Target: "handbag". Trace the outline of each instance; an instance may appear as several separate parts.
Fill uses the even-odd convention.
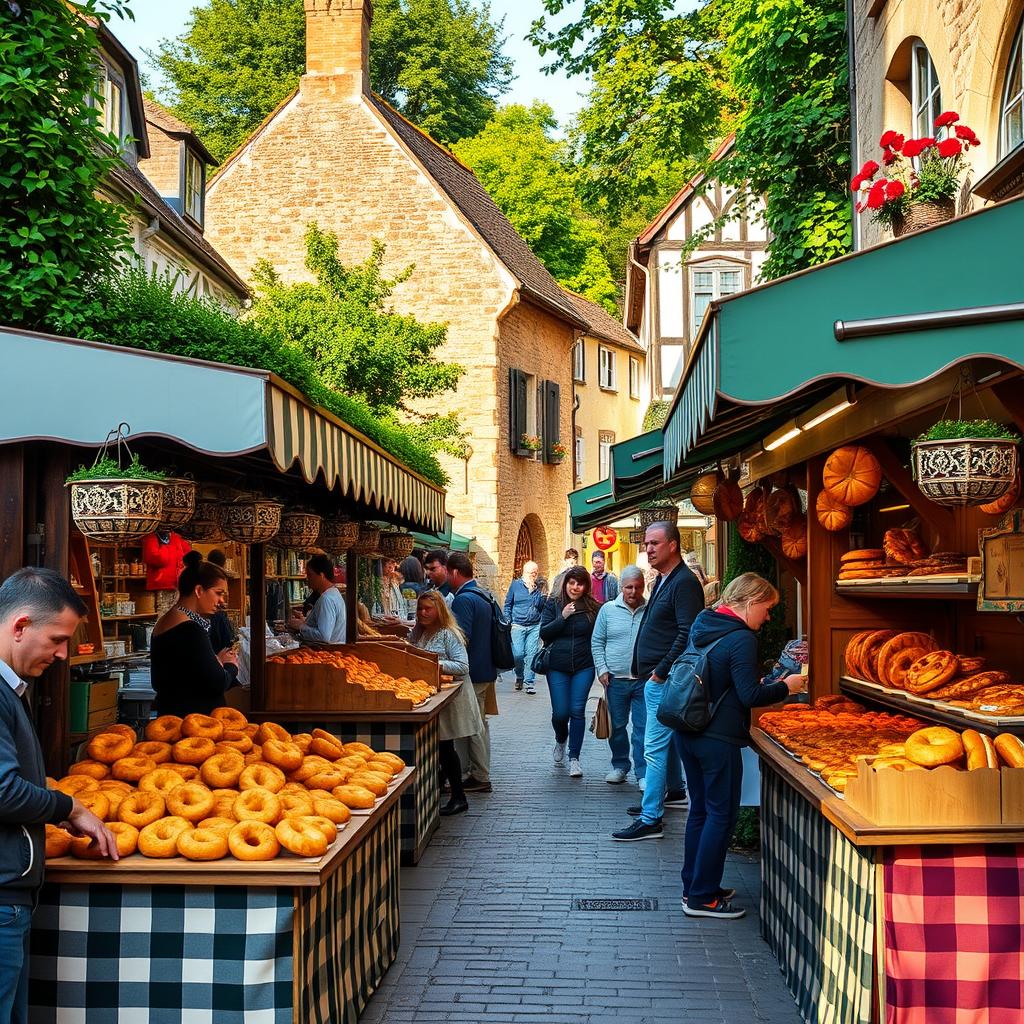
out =
[[[595,737],[600,740],[605,740],[609,738],[611,733],[611,727],[609,711],[606,699],[603,696],[598,698],[597,706],[590,722],[590,731],[594,733]]]
[[[532,660],[531,667],[534,673],[546,676],[548,674],[550,666],[550,648],[546,647],[542,647],[537,651]]]

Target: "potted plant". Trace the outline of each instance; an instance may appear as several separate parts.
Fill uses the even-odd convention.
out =
[[[564,458],[570,453],[566,445],[559,441],[554,441],[548,447],[548,461],[552,463],[561,463]]]
[[[1021,439],[1016,432],[995,421],[983,420],[941,420],[914,440],[912,446],[914,477],[923,494],[937,504],[957,506],[985,504],[1005,494],[1015,482],[1018,470],[1018,445]]]
[[[965,151],[981,143],[972,128],[961,124],[957,113],[950,111],[941,114],[935,121],[936,136],[907,139],[901,134],[888,129],[878,141],[882,149],[881,162],[868,160],[851,182],[851,190],[859,195],[856,205],[857,212],[871,211],[873,221],[890,229],[897,237],[953,218],[961,178],[966,168]]]
[[[531,453],[535,453],[541,450],[542,444],[540,437],[528,434],[522,434],[519,439],[519,447],[520,451],[527,451]]]
[[[154,532],[162,522],[165,476],[162,472],[148,469],[141,464],[137,455],[132,455],[127,465],[122,467],[120,458],[109,455],[105,447],[91,466],[81,466],[67,477],[66,484],[70,489],[72,518],[80,531],[90,539],[107,542],[120,542],[141,538]]]

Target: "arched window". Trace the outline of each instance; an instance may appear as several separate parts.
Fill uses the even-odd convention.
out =
[[[915,42],[912,52],[912,72],[911,77],[912,97],[913,130],[917,138],[933,136],[935,131],[934,122],[942,111],[941,102],[941,91],[937,73],[926,46],[921,42]]]
[[[1005,155],[1024,143],[1024,74],[1022,74],[1022,33],[1024,33],[1024,20],[1017,30],[1008,65],[1004,90],[1000,126],[1000,154]]]

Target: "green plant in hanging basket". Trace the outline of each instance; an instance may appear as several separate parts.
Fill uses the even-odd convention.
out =
[[[989,419],[980,419],[976,420],[940,420],[916,438],[916,442],[968,439],[997,439],[1013,441],[1019,443],[1021,439],[1018,433],[1005,425]]]
[[[90,466],[81,465],[66,478],[66,483],[71,483],[89,480],[112,479],[163,480],[167,477],[164,472],[147,468],[140,463],[138,455],[133,455],[127,466],[122,467],[116,457],[104,456]]]

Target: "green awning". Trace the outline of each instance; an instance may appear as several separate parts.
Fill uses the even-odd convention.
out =
[[[438,533],[420,532],[413,531],[412,535],[417,546],[424,548],[428,550],[442,548],[452,551],[467,551],[475,538],[462,535],[453,531],[453,516],[445,512],[444,529]]]
[[[649,479],[642,488],[638,488],[623,496],[617,497],[613,494],[612,479],[608,478],[572,492],[568,495],[572,532],[580,533],[598,526],[610,524],[633,514],[645,503],[657,500],[678,501],[688,496],[693,481],[699,473],[699,467],[688,467],[686,471],[680,474],[667,486],[661,478]]]
[[[1015,199],[912,235],[834,261],[714,303],[697,338],[665,427],[663,478],[668,480],[693,460],[733,453],[774,429],[846,380],[887,388],[904,387],[926,379],[965,359],[984,354],[1024,368],[1024,292],[1018,259],[1024,228],[1024,199]]]
[[[653,483],[660,484],[662,479],[664,439],[662,429],[655,429],[616,444],[612,446],[610,458],[610,477],[612,492],[617,501],[637,491],[646,489]]]

